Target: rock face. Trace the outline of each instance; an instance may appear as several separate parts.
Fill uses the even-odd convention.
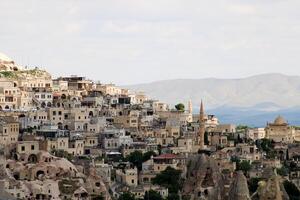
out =
[[[276,200],[289,200],[289,197],[285,190],[280,177],[276,175],[273,175],[269,180],[265,182],[261,182],[258,189],[258,199],[261,200],[271,200],[269,199]]]
[[[18,71],[19,69],[19,67],[15,65],[14,61],[10,58],[4,54],[0,52],[0,71]]]
[[[40,78],[51,79],[51,74],[45,71],[38,68],[33,69],[29,70],[25,69],[24,70],[22,66],[16,64],[13,60],[4,54],[0,52],[0,76],[1,78],[16,79],[25,79]]]
[[[214,159],[207,156],[203,154],[199,155],[194,155],[189,158],[186,173],[186,181],[184,182],[182,195],[184,199],[198,200],[199,199],[216,200],[221,200],[224,195],[224,179]]]
[[[3,190],[8,193],[14,194],[18,193],[21,199],[81,199],[81,197],[89,197],[89,195],[97,195],[102,194],[105,199],[109,200],[110,196],[101,178],[94,173],[93,168],[89,169],[89,175],[81,173],[74,164],[63,158],[59,158],[52,155],[47,152],[41,151],[36,154],[26,154],[28,153],[16,154],[15,159],[7,160],[0,157],[0,191]],[[1,195],[5,195],[0,193],[0,200],[1,200]]]
[[[249,191],[246,177],[244,176],[243,172],[240,171],[236,173],[233,181],[230,188],[229,193],[229,200],[251,200],[249,193]]]
[[[284,179],[280,176],[277,175],[272,167],[268,167],[264,169],[264,170],[261,177],[262,179],[263,180],[258,183],[258,188],[256,192],[252,194],[251,199],[254,200],[289,200],[289,197],[284,187],[283,183]]]

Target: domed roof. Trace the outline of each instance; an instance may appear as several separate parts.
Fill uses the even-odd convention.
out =
[[[0,52],[0,61],[12,62],[13,60],[4,54]]]
[[[279,116],[275,119],[274,124],[279,125],[287,124],[287,121],[281,116]]]

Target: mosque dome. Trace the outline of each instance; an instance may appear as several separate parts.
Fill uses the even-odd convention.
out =
[[[275,119],[274,124],[278,125],[282,125],[287,124],[287,121],[281,116],[279,116]]]

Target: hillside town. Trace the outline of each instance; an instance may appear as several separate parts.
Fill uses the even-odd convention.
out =
[[[236,124],[222,124],[215,115],[206,113],[205,102],[180,102],[173,106],[152,98],[141,92],[128,90],[115,85],[96,82],[80,76],[59,77],[55,78],[45,70],[20,66],[7,56],[0,53],[0,199],[56,200],[60,199],[105,200],[161,200],[290,200],[300,199],[300,128],[290,124],[281,116],[274,116],[274,121],[266,123],[265,127],[251,127]]]

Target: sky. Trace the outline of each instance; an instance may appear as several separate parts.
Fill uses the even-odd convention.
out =
[[[222,78],[239,78],[264,73],[281,73],[289,75],[300,75],[299,61],[300,43],[300,0],[145,0],[27,0],[0,0],[0,52],[4,53],[21,65],[38,66],[47,70],[55,76],[78,75],[106,83],[113,83],[124,85],[149,82],[168,79],[180,79],[189,78],[194,79],[211,77]]]

